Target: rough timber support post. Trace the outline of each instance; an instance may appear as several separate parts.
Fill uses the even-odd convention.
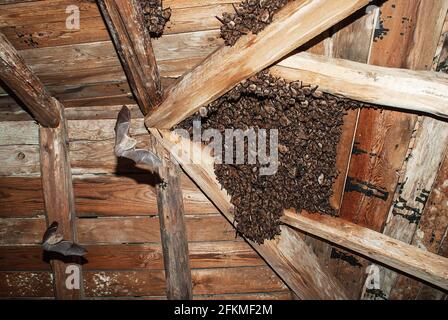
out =
[[[162,92],[160,79],[149,33],[144,24],[142,11],[137,0],[126,1],[122,0],[100,0],[98,3],[113,40],[130,85],[142,112],[145,115],[162,101]],[[173,162],[169,154],[158,145],[157,141],[152,140],[152,149],[164,164],[156,170],[162,181],[157,186],[157,197],[160,226],[168,299],[192,299],[192,284],[184,212],[182,193],[180,183],[179,168],[177,164]]]
[[[23,60],[4,35],[0,33],[0,64],[1,68],[0,77],[15,94],[17,98],[27,106],[40,125],[39,133],[41,173],[47,221],[48,225],[55,221],[59,222],[59,230],[66,240],[76,241],[76,221],[74,197],[68,146],[68,137],[64,115],[64,107],[46,91],[42,83],[25,64]],[[81,267],[78,261],[64,262],[52,258],[51,263],[54,275],[54,290],[56,299],[79,299],[83,296]],[[74,265],[73,272],[79,273],[79,284],[73,284],[74,288],[67,288],[66,283],[67,276],[66,272],[68,265]]]

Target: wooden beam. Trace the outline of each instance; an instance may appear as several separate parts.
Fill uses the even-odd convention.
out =
[[[370,2],[369,0],[317,0],[311,1],[297,0],[289,3],[274,16],[273,22],[257,35],[249,34],[244,36],[232,47],[224,46],[212,54],[193,70],[182,77],[180,81],[168,92],[167,97],[157,109],[146,118],[147,127],[170,128],[192,114],[200,108],[225,93],[238,83],[260,71],[300,46]]]
[[[303,52],[284,59],[271,69],[272,74],[291,81],[298,80],[319,86],[321,90],[337,95],[375,104],[397,108],[413,112],[423,112],[441,117],[448,118],[448,75],[434,72],[381,67],[340,59],[324,57]]]
[[[360,226],[340,219],[324,215],[310,214],[305,213],[297,214],[287,209],[282,221],[286,224],[298,229],[354,251],[362,255],[409,274],[433,284],[444,289],[448,289],[448,258],[443,257],[423,250],[375,231]]]
[[[326,271],[318,262],[317,258],[301,237],[286,227],[282,227],[282,235],[273,240],[267,241],[262,245],[248,241],[252,246],[279,275],[292,290],[302,299],[347,299],[347,295],[336,279],[329,275]],[[153,129],[149,129],[153,135],[172,155],[180,164],[185,171],[190,177],[218,208],[230,223],[234,224],[234,217],[233,210],[228,194],[221,187],[215,176],[213,166],[213,160],[210,155],[205,152],[200,145],[193,144],[189,139],[183,139],[164,130]],[[202,160],[200,164],[193,163],[191,154],[201,155]],[[191,149],[191,153],[185,152]]]
[[[53,102],[57,107],[60,115],[59,122],[59,126],[55,128],[39,128],[40,153],[41,173],[46,216],[48,225],[55,221],[59,223],[58,233],[60,231],[66,240],[76,241],[76,221],[74,197],[70,163],[68,145],[68,136],[63,112],[63,106],[54,98]],[[79,299],[83,297],[82,276],[81,266],[78,259],[68,263],[58,260],[51,260],[51,263],[54,275],[54,291],[56,299]],[[79,272],[79,289],[69,289],[66,285],[66,268],[73,264],[77,265]]]
[[[139,1],[135,0],[99,0],[99,6],[107,25],[134,95],[141,110],[144,115],[160,103],[162,99],[161,82],[149,32],[145,25]],[[151,168],[157,172],[162,181],[156,188],[161,237],[163,250],[167,295],[168,299],[192,299],[192,289],[191,272],[189,263],[188,244],[184,216],[184,208],[178,166],[170,161],[170,157],[163,148],[159,146],[156,140],[152,139],[150,147],[164,165]]]
[[[157,69],[157,65],[152,46],[150,34],[145,25],[142,11],[138,0],[99,0],[98,4],[111,35],[133,93],[138,103],[142,110],[143,114],[147,114],[149,110],[157,105],[161,102],[162,92],[160,77]]]
[[[56,102],[46,90],[41,82],[26,65],[23,59],[20,55],[4,35],[0,32],[0,79],[26,106],[41,125],[45,127],[58,127],[60,119]]]
[[[162,182],[158,184],[156,189],[157,195],[157,203],[159,214],[160,228],[164,262],[167,285],[167,297],[170,299],[185,300],[192,300],[192,287],[190,263],[186,227],[184,219],[184,211],[183,198],[180,178],[181,170],[175,159],[157,142],[154,137],[151,137],[151,149],[160,157],[162,164],[157,171]]]
[[[54,221],[59,222],[59,230],[66,240],[76,241],[75,208],[68,145],[68,136],[64,114],[64,107],[46,91],[43,85],[40,81],[26,65],[21,57],[4,36],[0,32],[0,63],[2,70],[0,77],[24,104],[28,107],[39,122],[40,165],[46,216],[48,226]],[[52,258],[51,263],[54,275],[54,291],[56,299],[80,299],[83,294],[81,267],[78,260],[63,262]],[[70,288],[66,287],[66,266],[76,264],[79,272],[79,288]]]

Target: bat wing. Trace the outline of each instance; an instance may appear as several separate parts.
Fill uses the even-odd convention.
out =
[[[123,152],[121,156],[132,160],[136,163],[143,163],[148,165],[152,167],[158,167],[162,165],[162,163],[160,159],[153,153],[147,150],[141,149],[131,149],[133,150],[129,150],[123,151]]]
[[[59,253],[65,256],[82,256],[86,254],[87,250],[81,246],[77,244],[70,241],[64,240],[62,240],[62,241],[56,244],[52,245],[47,245],[45,248],[46,251],[52,252]]]
[[[141,149],[135,149],[137,141],[129,136],[131,116],[129,109],[125,105],[121,110],[118,115],[116,124],[115,129],[116,133],[115,152],[116,156],[121,157],[127,158],[132,160],[136,163],[143,163],[148,165],[152,167],[157,167],[162,165],[160,159],[153,153],[147,150]]]

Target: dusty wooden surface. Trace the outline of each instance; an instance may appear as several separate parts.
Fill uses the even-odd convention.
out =
[[[75,204],[72,180],[68,147],[68,135],[63,111],[62,107],[58,101],[54,100],[54,102],[58,107],[60,116],[59,121],[59,126],[55,128],[44,128],[42,126],[39,130],[39,141],[42,187],[45,209],[47,224],[48,226],[55,221],[59,223],[58,230],[63,236],[65,240],[77,242]],[[71,289],[67,287],[66,282],[67,275],[66,270],[69,265],[76,265],[82,277],[80,260],[64,261],[55,259],[51,261],[54,278],[55,299],[79,299],[83,297],[83,288],[80,284],[79,289]]]
[[[0,66],[2,70],[0,74],[0,79],[26,106],[41,125],[47,127],[58,127],[60,116],[59,118],[58,108],[50,95],[46,90],[41,82],[28,67],[23,59],[6,37],[4,34],[0,33]]]
[[[314,235],[351,250],[411,275],[429,282],[441,288],[448,289],[448,258],[443,257],[417,248],[404,242],[395,239],[377,232],[340,219],[322,215],[315,215],[303,213],[299,215],[291,211],[285,211],[285,216],[281,219],[284,223],[297,228],[303,231]]]
[[[127,1],[120,1],[100,0],[98,3],[111,35],[133,93],[144,114],[148,113],[150,109],[156,106],[161,102],[162,94],[161,84],[150,35],[144,23],[143,13],[139,2],[135,0]]]

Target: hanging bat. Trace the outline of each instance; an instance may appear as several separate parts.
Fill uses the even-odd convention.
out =
[[[72,242],[73,241],[64,240],[62,234],[57,232],[58,224],[55,220],[48,228],[45,233],[42,241],[43,249],[48,252],[53,252],[61,254],[65,256],[82,256],[87,253],[86,249],[81,246],[77,244]]]
[[[129,136],[131,116],[129,109],[124,105],[117,117],[117,122],[115,128],[116,135],[115,152],[116,156],[121,157],[127,158],[132,160],[136,163],[143,163],[150,166],[154,168],[158,167],[162,165],[162,163],[158,157],[153,153],[147,150],[135,148],[137,141]]]

